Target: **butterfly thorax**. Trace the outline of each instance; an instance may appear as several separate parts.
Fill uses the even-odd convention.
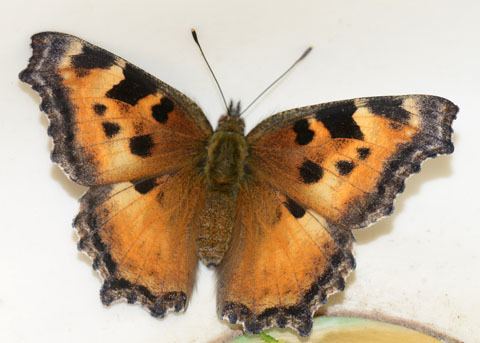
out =
[[[235,219],[237,194],[244,175],[244,167],[248,152],[247,144],[244,132],[244,120],[238,116],[225,115],[220,118],[218,127],[209,140],[205,168],[206,185],[207,189],[204,208],[199,215],[196,222],[197,230],[197,249],[199,256],[206,265],[213,265],[220,263],[229,245]]]
[[[220,118],[217,130],[214,133],[209,141],[208,148],[207,162],[205,166],[205,173],[207,180],[208,187],[213,190],[228,192],[236,192],[240,182],[244,175],[244,166],[247,155],[247,145],[244,133],[244,120],[238,116],[225,115]]]

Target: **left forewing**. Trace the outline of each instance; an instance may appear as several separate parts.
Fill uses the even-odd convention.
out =
[[[402,96],[363,98],[311,106],[288,111],[275,115],[258,125],[247,137],[251,150],[249,160],[250,168],[257,178],[272,185],[305,206],[314,210],[332,224],[351,229],[367,226],[392,211],[395,196],[403,190],[405,177],[419,171],[421,162],[438,154],[447,154],[453,151],[451,124],[459,109],[451,102],[441,97],[422,95]]]

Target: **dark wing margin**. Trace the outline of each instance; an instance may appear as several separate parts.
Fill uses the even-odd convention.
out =
[[[367,227],[383,217],[391,214],[394,208],[393,204],[396,196],[404,190],[406,178],[414,173],[418,173],[421,169],[421,165],[426,159],[433,158],[438,155],[454,153],[454,146],[452,140],[452,123],[458,112],[458,107],[448,100],[443,98],[431,96],[417,96],[419,112],[422,122],[419,131],[409,143],[401,144],[395,154],[391,156],[384,169],[383,174],[377,183],[376,188],[366,198],[361,200],[360,210],[351,210],[342,221],[343,226],[347,226],[353,229]],[[402,125],[412,114],[402,108],[388,106],[389,102],[384,100],[380,97],[367,101],[372,111],[391,118]],[[401,98],[391,99],[395,105],[405,101]]]
[[[47,113],[50,123],[48,130],[48,134],[54,139],[54,148],[51,155],[52,160],[56,163],[60,164],[65,171],[74,181],[87,180],[91,181],[93,172],[88,163],[84,165],[80,163],[75,154],[76,149],[73,144],[73,140],[74,134],[73,129],[74,115],[75,111],[69,99],[68,91],[62,84],[62,77],[55,71],[66,52],[70,38],[66,35],[46,32],[33,35],[31,45],[33,52],[26,69],[22,71],[19,75],[20,80],[31,85],[33,89],[39,93],[42,99],[40,106],[41,111]]]

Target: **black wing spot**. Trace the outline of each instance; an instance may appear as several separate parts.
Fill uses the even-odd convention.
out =
[[[340,160],[335,165],[338,172],[343,176],[347,175],[351,173],[355,166],[355,164],[349,161],[344,160]]]
[[[306,145],[312,141],[314,137],[315,133],[314,131],[309,129],[309,125],[308,120],[304,119],[303,119],[296,121],[293,127],[294,132],[296,133],[296,137],[295,140],[297,144],[302,145]]]
[[[141,99],[149,95],[156,93],[157,89],[157,86],[153,79],[134,67],[130,64],[127,64],[123,70],[124,78],[121,82],[111,88],[106,94],[107,97],[121,101],[129,104],[134,105]]]
[[[94,47],[90,47],[85,45],[82,49],[82,53],[79,54],[72,57],[71,60],[74,67],[80,69],[90,69],[99,68],[106,69],[110,67],[114,64],[115,60],[114,56],[99,48]]]
[[[168,114],[174,109],[174,104],[169,98],[165,97],[163,97],[160,102],[159,104],[153,105],[151,109],[153,118],[160,123],[164,123],[167,122],[168,118]]]
[[[134,183],[134,187],[136,191],[142,194],[145,194],[152,190],[157,184],[155,178],[150,178],[152,179],[148,179],[138,182],[139,183]]]
[[[97,103],[93,105],[93,109],[96,114],[100,116],[103,116],[105,113],[107,109],[107,107],[103,104]]]
[[[316,114],[316,119],[321,122],[329,132],[332,138],[346,138],[363,139],[363,134],[360,129],[360,128],[352,117],[357,109],[353,100],[350,100],[337,105],[319,110]]]
[[[116,123],[112,122],[107,122],[107,121],[102,123],[103,128],[105,135],[109,138],[111,138],[118,134],[120,130],[120,126]]]
[[[151,150],[154,145],[153,138],[149,135],[143,135],[139,136],[136,136],[130,139],[129,148],[130,146],[130,151],[134,154],[142,157],[146,157],[151,156]]]
[[[403,124],[407,124],[410,119],[410,113],[401,107],[404,101],[400,98],[396,99],[386,98],[378,98],[370,99],[367,106],[374,115],[379,115]]]
[[[285,206],[292,215],[296,218],[302,218],[305,214],[306,213],[305,209],[296,202],[290,198],[288,196],[287,199],[284,203]]]
[[[303,182],[309,184],[314,183],[320,180],[323,176],[323,170],[321,166],[314,162],[310,160],[305,160],[299,168],[300,175],[302,179]]]
[[[370,149],[365,147],[360,147],[362,148],[357,148],[358,157],[360,160],[364,160],[368,158],[371,153],[371,151]]]

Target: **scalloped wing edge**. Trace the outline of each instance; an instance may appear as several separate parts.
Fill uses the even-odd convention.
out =
[[[30,85],[41,96],[40,110],[46,113],[49,121],[47,134],[53,139],[54,145],[50,158],[74,181],[81,184],[88,184],[94,181],[93,170],[85,169],[86,165],[81,165],[80,161],[75,155],[75,147],[73,141],[74,134],[72,123],[74,119],[70,114],[75,113],[70,102],[68,90],[61,86],[61,77],[55,72],[55,68],[64,54],[70,39],[80,39],[73,36],[51,32],[42,32],[32,36],[31,46],[33,51],[27,67],[19,75],[20,80]]]
[[[219,316],[230,324],[235,325],[241,325],[245,332],[253,334],[257,334],[264,330],[274,327],[294,329],[300,336],[309,336],[313,324],[312,319],[319,308],[327,303],[327,299],[332,295],[336,293],[344,290],[346,280],[350,274],[356,267],[355,259],[352,253],[352,247],[354,238],[351,232],[343,231],[340,228],[330,227],[331,232],[334,233],[333,237],[340,247],[339,252],[333,257],[330,265],[325,271],[310,287],[308,291],[304,293],[301,301],[294,305],[267,308],[257,316],[246,306],[240,303],[226,302],[223,307],[219,306],[218,309]]]
[[[405,185],[405,180],[413,174],[420,172],[422,164],[427,160],[443,154],[451,154],[454,150],[454,146],[451,139],[453,134],[452,123],[458,112],[459,108],[448,100],[440,97],[432,96],[422,96],[422,113],[428,121],[428,131],[437,129],[437,132],[429,132],[430,136],[419,134],[415,135],[412,141],[403,145],[390,159],[384,173],[378,183],[375,191],[371,193],[364,202],[366,205],[358,211],[352,211],[346,215],[346,222],[355,222],[355,225],[348,225],[351,230],[359,229],[369,227],[379,220],[391,214],[394,209],[394,203],[398,195],[404,191]],[[362,218],[359,213],[365,214]],[[376,207],[375,211],[369,210]]]
[[[103,280],[103,284],[100,293],[100,297],[103,304],[107,306],[115,302],[121,301],[125,301],[130,304],[138,303],[147,309],[153,317],[163,317],[170,312],[178,312],[185,311],[188,305],[188,296],[183,292],[167,292],[158,296],[153,295],[144,285],[136,285],[125,279],[115,277],[116,264],[112,259],[107,247],[102,241],[97,232],[97,227],[96,216],[92,215],[94,209],[99,203],[104,201],[113,186],[107,185],[105,186],[93,187],[83,195],[80,201],[80,211],[74,220],[73,225],[76,229],[79,237],[78,246],[78,250],[87,255],[92,261],[92,268],[97,271]]]

